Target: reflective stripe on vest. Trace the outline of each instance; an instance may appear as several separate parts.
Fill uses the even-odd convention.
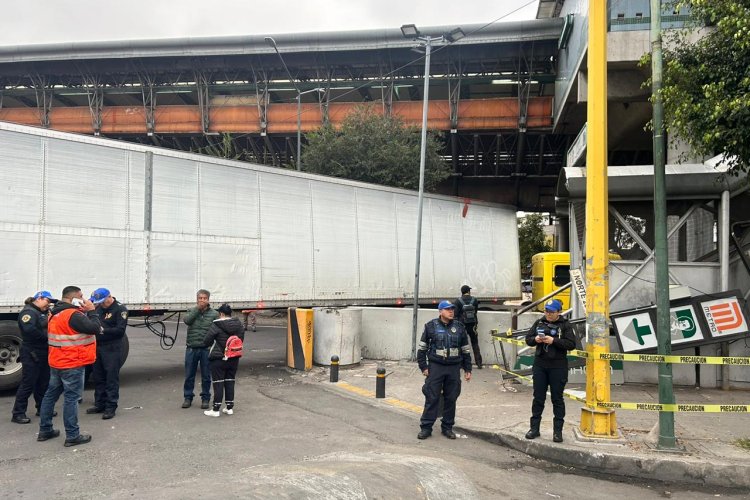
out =
[[[81,367],[93,363],[96,358],[96,335],[83,334],[70,327],[70,320],[73,314],[80,311],[74,308],[68,308],[52,316],[48,324],[48,342],[50,346],[48,357],[50,366],[57,369],[67,369]]]
[[[61,347],[79,345],[87,345],[95,342],[94,336],[86,334],[71,334],[73,335],[64,334],[48,333],[48,341],[49,345],[54,346]]]

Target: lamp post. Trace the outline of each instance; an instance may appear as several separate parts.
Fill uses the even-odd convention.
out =
[[[418,199],[418,208],[416,238],[415,276],[414,289],[413,319],[412,332],[412,359],[416,359],[418,311],[419,309],[419,290],[421,247],[425,168],[426,158],[426,141],[429,93],[429,84],[431,53],[432,44],[448,41],[450,44],[466,36],[460,28],[456,28],[448,33],[437,37],[423,36],[414,24],[406,24],[401,26],[403,37],[419,41],[425,50],[425,62],[422,121],[420,152],[420,165]]]
[[[269,36],[264,38],[267,44],[274,49],[280,60],[288,76],[290,82],[297,93],[296,99],[297,103],[297,143],[296,166],[298,171],[301,171],[301,95],[314,92],[323,92],[326,90],[322,88],[317,88],[305,91],[300,91],[285,62],[282,55],[278,49],[275,39]]]

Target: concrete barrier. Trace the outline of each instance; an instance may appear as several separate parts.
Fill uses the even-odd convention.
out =
[[[361,308],[333,308],[315,307],[314,312],[314,333],[313,362],[317,365],[330,365],[332,356],[336,354],[339,358],[339,364],[344,366],[359,363],[362,357],[360,345],[361,340],[362,312]]]
[[[361,335],[362,357],[370,359],[397,360],[411,359],[412,355],[412,326],[413,310],[409,308],[392,308],[362,307],[362,326]],[[506,311],[479,311],[478,318],[478,335],[480,347],[485,363],[497,363],[490,330],[496,328],[505,332],[510,326],[510,313]],[[422,333],[425,323],[439,315],[436,309],[420,309],[418,316],[418,336]],[[536,313],[523,314],[519,319],[519,327],[528,328],[540,315]]]

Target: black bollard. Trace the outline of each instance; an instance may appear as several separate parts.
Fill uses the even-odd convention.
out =
[[[385,390],[386,374],[385,376],[386,371],[384,367],[381,366],[377,368],[376,374],[377,372],[376,381],[376,398],[385,398]]]
[[[338,382],[339,374],[339,357],[335,355],[331,356],[330,375],[330,383],[334,383]]]

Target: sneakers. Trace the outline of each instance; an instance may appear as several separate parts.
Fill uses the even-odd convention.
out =
[[[92,439],[91,435],[85,434],[80,434],[75,438],[65,440],[64,445],[66,447],[70,447],[87,443],[91,441]],[[59,435],[59,431],[58,432]]]
[[[534,429],[530,429],[525,435],[525,438],[531,440],[536,438],[540,436],[540,434],[539,430]]]
[[[100,408],[96,406],[91,407],[86,409],[86,414],[96,414],[103,413],[105,412],[104,408]]]
[[[417,437],[418,439],[423,440],[428,438],[432,435],[432,431],[428,429],[421,429]]]
[[[20,414],[22,415],[13,415],[11,421],[11,422],[19,424],[27,424],[31,422],[30,418],[29,418],[24,414]]]
[[[232,415],[233,413],[233,408],[223,408],[221,411],[226,414],[228,415]]]
[[[105,420],[114,418],[116,413],[115,410],[105,410],[102,416],[102,419]]]
[[[562,431],[554,431],[553,434],[553,441],[557,443],[559,443],[563,442],[563,440]]]
[[[219,417],[221,413],[220,411],[216,410],[217,411],[211,410],[207,410],[203,412],[204,414],[205,415],[211,417]]]
[[[181,407],[184,409],[185,408],[190,408],[193,400],[185,398],[183,402]]]
[[[201,409],[205,409],[204,410],[209,408],[210,401],[208,400],[202,400],[201,405]]]
[[[448,430],[443,430],[441,431],[444,436],[449,439],[456,439],[457,437],[453,430],[451,429],[446,429]]]
[[[38,434],[37,441],[45,441],[59,436],[61,431],[54,429],[52,431],[44,432],[39,432]]]

